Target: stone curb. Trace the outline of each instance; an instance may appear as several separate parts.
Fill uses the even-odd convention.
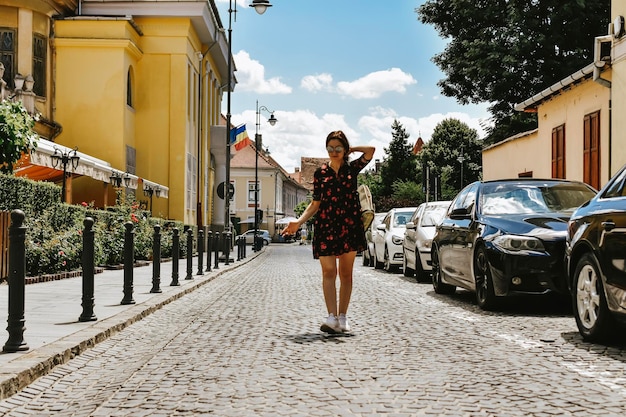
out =
[[[10,362],[0,370],[0,400],[8,398],[26,387],[37,379],[47,374],[56,366],[63,364],[131,325],[141,320],[155,311],[210,282],[224,273],[245,265],[265,251],[253,252],[245,258],[227,266],[222,264],[219,271],[212,270],[201,277],[195,275],[197,282],[174,293],[156,294],[144,302],[130,306],[128,309],[113,316],[99,321],[95,321],[89,327],[34,350]]]

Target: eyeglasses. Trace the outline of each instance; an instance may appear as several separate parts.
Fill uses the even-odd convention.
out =
[[[328,153],[335,152],[340,153],[344,151],[344,147],[342,146],[337,146],[335,147],[329,146],[326,147]]]

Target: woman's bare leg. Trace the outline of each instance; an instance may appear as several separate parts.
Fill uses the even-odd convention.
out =
[[[353,267],[356,255],[356,250],[339,256],[339,274],[340,280],[339,303],[338,310],[339,314],[346,314],[350,303],[352,289]]]
[[[337,296],[336,283],[337,271],[336,256],[320,256],[319,258],[322,269],[323,281],[323,293],[328,313],[337,316]]]

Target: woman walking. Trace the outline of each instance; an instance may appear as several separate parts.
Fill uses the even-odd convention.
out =
[[[313,256],[320,261],[323,280],[323,292],[328,314],[320,329],[328,333],[350,332],[347,314],[352,291],[352,276],[354,262],[357,252],[362,251],[367,247],[363,226],[360,215],[360,204],[357,189],[357,174],[371,161],[376,148],[369,146],[350,147],[348,140],[342,131],[335,131],[330,133],[326,139],[326,147],[330,161],[324,164],[315,171],[314,182],[313,199],[297,221],[291,222],[283,231],[283,235],[294,235],[304,223],[317,213],[314,223],[313,242]],[[360,156],[350,162],[348,156],[354,152],[361,152]],[[340,281],[339,298],[337,299],[336,277],[338,273]]]

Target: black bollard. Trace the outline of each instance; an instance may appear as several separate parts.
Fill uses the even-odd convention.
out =
[[[236,237],[235,245],[237,249],[237,259],[235,260],[239,261],[242,259],[241,256],[241,247],[240,240],[241,242],[241,237]]]
[[[188,280],[192,280],[193,278],[192,271],[193,249],[193,231],[190,227],[187,231],[187,274],[185,279]]]
[[[13,210],[11,213],[11,223],[9,227],[9,245],[8,308],[9,309],[7,330],[9,334],[9,338],[3,347],[3,352],[11,352],[24,351],[29,349],[23,337],[25,329],[25,272],[26,268],[25,247],[25,239],[27,227],[22,225],[26,215],[20,210]]]
[[[204,235],[203,231],[200,227],[198,230],[198,237],[197,241],[198,251],[198,268],[197,275],[202,275],[203,273],[203,267],[204,245]]]
[[[229,231],[224,234],[224,249],[225,261],[225,265],[229,265],[230,256],[231,246],[230,247],[232,235],[230,231]]]
[[[133,223],[129,221],[124,224],[125,229],[124,248],[123,256],[124,260],[124,286],[123,288],[124,296],[121,302],[122,305],[135,304],[133,297],[134,251],[134,236]]]
[[[172,249],[172,258],[173,256],[172,265],[172,280],[170,286],[180,286],[179,279],[179,261],[180,253],[179,232],[179,228],[173,228]]]
[[[215,256],[214,269],[219,269],[219,254],[221,241],[220,236],[220,232],[216,230],[214,238],[214,248]]]
[[[160,274],[161,252],[161,236],[160,232],[161,226],[157,224],[154,226],[153,245],[153,273],[152,282],[153,286],[149,293],[161,293],[162,291],[160,287]]]
[[[94,220],[90,217],[85,217],[84,222],[82,253],[82,304],[83,310],[78,320],[82,322],[98,320],[94,313],[94,271],[95,267],[94,258],[94,241],[95,231],[93,230]]]
[[[209,272],[211,271],[211,259],[212,251],[212,233],[209,229],[207,232],[207,251],[206,249],[207,257],[206,262],[207,264],[206,271]]]

